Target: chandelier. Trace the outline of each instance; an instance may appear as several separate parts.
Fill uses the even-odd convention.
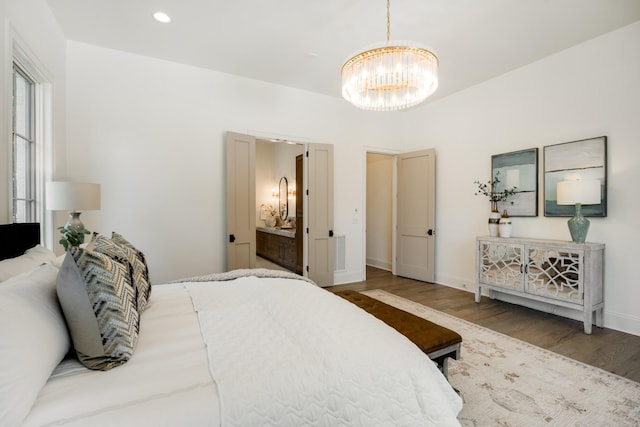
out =
[[[357,107],[367,110],[378,111],[391,111],[405,109],[419,104],[436,91],[438,84],[438,57],[432,52],[420,46],[416,43],[407,41],[390,41],[390,0],[387,0],[387,38],[386,42],[370,46],[346,61],[341,70],[342,82],[342,96],[348,101]]]

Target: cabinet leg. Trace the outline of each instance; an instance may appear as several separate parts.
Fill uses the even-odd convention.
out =
[[[595,320],[596,326],[603,328],[603,308],[600,308],[596,310],[596,322]]]
[[[476,292],[475,297],[475,301],[476,303],[480,303],[481,299],[481,290],[480,286],[478,286]]]
[[[584,330],[585,334],[591,334],[592,332],[593,314],[593,310],[591,309],[585,309],[584,314]]]

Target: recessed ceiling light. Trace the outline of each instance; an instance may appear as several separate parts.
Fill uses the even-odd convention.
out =
[[[170,16],[165,13],[161,11],[158,11],[153,14],[154,19],[159,22],[162,23],[169,23],[172,21],[171,20]]]

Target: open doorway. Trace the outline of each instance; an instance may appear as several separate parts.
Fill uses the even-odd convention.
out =
[[[367,266],[389,271],[393,271],[393,222],[394,208],[393,204],[394,184],[394,155],[380,153],[366,152],[366,254],[365,261]]]
[[[435,272],[435,149],[426,149],[407,153],[382,152],[371,150],[365,150],[366,173],[365,188],[365,256],[364,277],[369,266],[390,271],[395,275],[432,283]]]
[[[306,147],[302,144],[262,139],[256,139],[255,187],[256,191],[256,267],[290,271],[302,275],[302,252],[303,244],[301,203],[303,194],[302,157]]]
[[[302,234],[303,274],[313,280],[320,286],[332,286],[334,282],[333,201],[333,148],[332,144],[306,143],[304,155],[296,155],[296,159],[302,159],[302,179],[297,178],[296,183],[303,181],[304,192],[299,187],[296,193],[296,199],[303,197],[302,217],[304,224],[304,234],[296,230],[296,234]],[[226,132],[227,180],[227,270],[256,267],[257,219],[263,210],[260,207],[262,203],[256,203],[256,137],[232,132]],[[288,198],[288,182],[281,176],[278,182],[278,201],[276,211]],[[272,197],[275,187],[266,198]],[[296,217],[296,227],[301,223]],[[298,160],[294,163],[298,169]],[[287,211],[284,217],[289,218]],[[296,265],[298,272],[301,266]],[[299,205],[294,208],[298,211]]]

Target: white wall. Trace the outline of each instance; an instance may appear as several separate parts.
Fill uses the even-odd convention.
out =
[[[277,209],[279,200],[271,198],[273,190],[278,191],[281,177],[286,177],[290,187],[295,189],[296,181],[296,156],[303,153],[304,149],[304,145],[291,144],[280,142],[274,142],[256,139],[256,225],[264,227],[266,222],[260,218],[260,207],[264,204],[270,205]],[[295,218],[296,211],[295,206],[295,198],[289,200],[288,217]]]
[[[286,177],[288,183],[288,187],[295,189],[296,183],[296,156],[304,152],[304,146],[284,143],[276,143],[276,158],[274,182],[277,184],[275,189],[279,189],[279,182],[282,177]],[[288,204],[288,218],[295,218],[296,213],[295,204],[295,199],[287,196]]]
[[[277,200],[274,200],[272,194],[277,187],[277,183],[275,179],[274,164],[275,166],[275,148],[273,143],[257,140],[256,143],[256,163],[255,167],[256,177],[256,225],[263,227],[266,225],[264,220],[260,219],[261,209],[261,205],[269,205],[275,209],[277,208]]]
[[[53,174],[54,178],[64,178],[65,170],[65,134],[66,130],[65,109],[66,40],[44,0],[2,0],[0,4],[0,127],[2,130],[0,136],[0,224],[9,222],[9,183],[11,161],[8,148],[11,143],[12,120],[10,110],[12,90],[12,65],[14,44],[18,44],[41,71],[51,79],[53,98],[53,138],[59,152],[48,167],[47,173]]]
[[[335,145],[335,233],[346,235],[347,249],[346,271],[336,274],[336,282],[358,281],[364,277],[364,227],[363,220],[365,147],[410,150],[434,147],[437,151],[436,280],[441,283],[473,289],[475,235],[486,234],[487,202],[474,196],[473,180],[490,178],[490,155],[603,135],[609,136],[609,217],[593,219],[588,240],[607,242],[605,325],[640,335],[639,289],[635,284],[633,243],[640,240],[640,231],[634,218],[640,207],[636,187],[640,179],[639,111],[640,23],[636,23],[449,97],[404,113],[380,114],[356,110],[343,100],[74,42],[68,42],[68,160],[70,177],[103,183],[103,208],[100,212],[82,214],[88,227],[103,232],[120,231],[147,253],[154,283],[223,269],[225,264],[224,132],[228,130],[253,134],[297,135],[309,141],[331,143]],[[539,218],[514,218],[514,235],[569,240],[564,218],[544,218],[541,206]]]
[[[636,247],[640,239],[638,186],[640,182],[640,56],[640,22],[631,25],[411,112],[406,117],[407,124],[401,127],[405,148],[435,147],[437,152],[436,281],[469,289],[473,288],[475,263],[474,236],[486,234],[489,204],[484,198],[474,196],[474,180],[489,180],[491,155],[536,147],[540,149],[538,171],[542,171],[544,146],[604,135],[608,136],[608,217],[592,219],[587,241],[606,243],[605,326],[640,335],[640,288],[637,284]],[[543,217],[543,176],[539,174],[539,216],[535,218],[512,218],[515,236],[571,240],[565,218]]]
[[[276,135],[296,141],[329,143],[334,145],[335,183],[335,233],[346,235],[347,255],[345,273],[336,274],[336,282],[360,281],[364,275],[363,240],[364,226],[359,216],[352,217],[363,210],[364,145],[383,147],[390,143],[399,115],[372,114],[354,108],[340,98],[324,96],[211,71],[74,42],[68,42],[68,172],[72,179],[102,183],[102,210],[82,213],[86,228],[104,233],[119,231],[146,253],[153,282],[157,283],[188,276],[224,270],[226,263],[226,229],[224,132],[231,131],[259,135]]]

